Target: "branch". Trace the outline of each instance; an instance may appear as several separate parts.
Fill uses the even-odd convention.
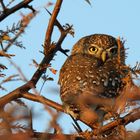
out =
[[[20,138],[20,140],[30,139],[31,140],[45,140],[43,139],[48,140],[84,140],[83,138],[75,134],[76,135],[71,134],[73,135],[65,134],[56,134],[48,133],[32,132],[21,132],[17,134],[5,135],[0,135],[0,139],[3,140],[12,140]]]
[[[0,22],[10,15],[22,8],[27,8],[27,5],[33,1],[34,0],[25,0],[21,2],[13,7],[9,9],[5,9],[7,10],[3,12],[0,16]]]
[[[61,5],[63,1],[64,0],[57,0],[57,1],[54,8],[51,18],[50,18],[47,30],[45,37],[44,48],[44,52],[45,56],[48,50],[49,45],[50,47],[51,37],[53,30],[56,19],[57,16],[60,10]]]
[[[20,88],[19,88],[14,91],[2,97],[1,96],[0,103],[1,107],[2,107],[7,103],[11,101],[13,101],[17,99],[18,98],[23,98],[28,99],[32,101],[38,102],[51,107],[57,110],[58,111],[64,112],[63,108],[61,107],[63,106],[55,102],[45,98],[45,97],[38,95],[33,94],[28,92],[22,92],[22,94],[20,94],[21,90],[20,92]]]
[[[120,125],[124,125],[124,126],[130,123],[131,122],[133,122],[139,119],[140,119],[140,108],[136,109],[135,109],[130,112],[132,113],[127,114],[127,115],[112,122],[106,125],[105,125],[99,129],[94,131],[94,133],[93,131],[94,135],[97,135],[103,133],[116,127]]]

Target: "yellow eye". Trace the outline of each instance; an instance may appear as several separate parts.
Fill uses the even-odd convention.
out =
[[[93,46],[89,48],[89,52],[92,53],[98,52],[96,51],[99,50],[95,47]]]

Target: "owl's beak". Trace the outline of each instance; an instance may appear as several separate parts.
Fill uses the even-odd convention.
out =
[[[101,55],[101,58],[103,62],[105,62],[107,58],[107,55],[106,51],[103,51]]]

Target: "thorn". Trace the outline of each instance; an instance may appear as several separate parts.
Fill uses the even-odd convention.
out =
[[[91,7],[91,3],[90,0],[84,0],[90,5]]]
[[[75,124],[72,123],[72,124],[78,133],[81,132],[83,132],[80,126],[77,121],[77,120],[74,119],[72,115],[70,115]]]
[[[68,52],[71,50],[66,49],[65,50],[61,48],[58,50],[61,52],[68,57],[67,51]]]

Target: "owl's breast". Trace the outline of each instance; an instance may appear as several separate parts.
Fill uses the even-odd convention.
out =
[[[110,97],[110,98],[114,97],[118,95],[119,89],[121,86],[121,75],[120,73],[115,66],[115,63],[109,62],[107,64],[99,65],[99,60],[95,58],[84,55],[75,55],[70,57],[69,57],[64,64],[60,72],[60,77],[59,82],[60,86],[61,98],[63,98],[65,96],[75,96],[79,95],[83,93],[87,93],[93,95],[97,95],[106,97]]]

